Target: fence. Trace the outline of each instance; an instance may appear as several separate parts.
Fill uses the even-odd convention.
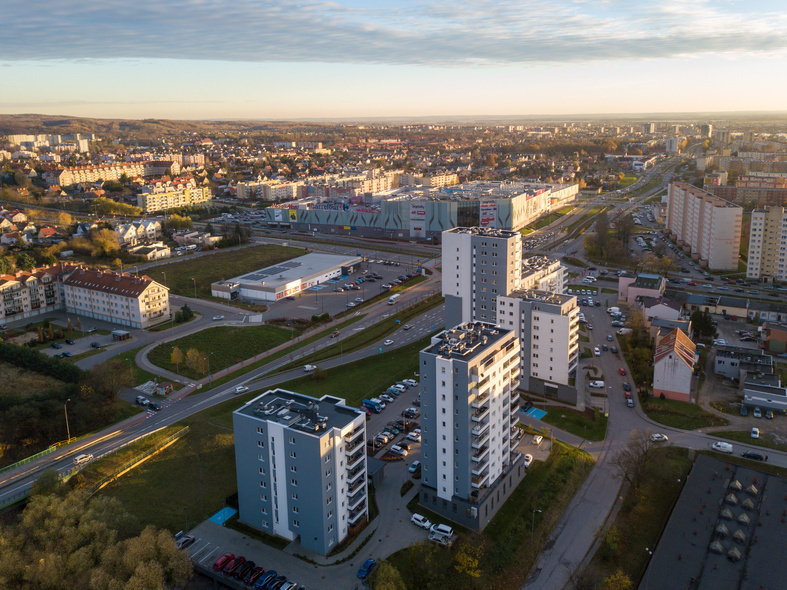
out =
[[[0,469],[0,475],[7,472],[15,469],[21,466],[38,459],[51,453],[58,449],[57,445],[54,445],[36,454],[30,456],[17,462],[7,466]]]

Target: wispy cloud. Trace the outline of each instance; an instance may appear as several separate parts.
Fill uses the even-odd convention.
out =
[[[488,0],[445,2],[434,0],[404,0],[382,7],[379,2],[350,3],[283,0],[133,0],[108,0],[78,3],[42,0],[33,7],[21,2],[6,2],[3,11],[4,34],[0,35],[0,52],[8,63],[17,60],[156,58],[266,62],[307,62],[447,66],[527,64],[658,58],[712,54],[772,53],[787,50],[787,14],[766,0],[741,2],[701,0],[660,0],[651,3],[622,0]]]

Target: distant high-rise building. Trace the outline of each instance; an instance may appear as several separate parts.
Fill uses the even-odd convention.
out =
[[[473,321],[495,322],[497,297],[519,288],[522,274],[522,247],[520,232],[479,227],[460,227],[442,232],[442,291],[445,298],[445,325],[450,326]]]
[[[713,132],[713,125],[709,124],[705,124],[700,126],[700,136],[704,138],[709,138],[712,136]]]
[[[644,133],[647,134],[651,134],[655,133],[656,126],[655,123],[646,123],[644,126]]]
[[[327,395],[318,400],[298,393],[278,389],[264,393],[233,413],[233,422],[239,510],[239,519],[250,526],[292,541],[297,540],[306,548],[325,555],[346,537],[350,528],[361,523],[368,515],[365,427],[366,415],[361,410],[346,406],[343,400]]]
[[[679,245],[689,250],[693,258],[698,259],[700,265],[715,270],[737,270],[738,266],[742,219],[742,208],[703,190],[683,182],[674,182],[669,185],[668,195],[666,228]]]
[[[787,212],[784,207],[765,207],[767,208],[754,210],[751,215],[750,231],[747,268],[747,278],[766,282],[787,281]]]
[[[431,345],[420,351],[422,452],[422,471],[420,503],[432,511],[472,529],[482,530],[523,478],[525,472],[521,454],[516,451],[518,418],[519,342],[512,330],[500,328],[488,323],[476,322],[458,325],[433,337]]]
[[[666,153],[678,153],[679,138],[667,138],[665,144],[666,142]]]

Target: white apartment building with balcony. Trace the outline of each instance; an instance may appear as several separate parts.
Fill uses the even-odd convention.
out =
[[[579,358],[579,309],[575,296],[543,291],[520,290],[498,298],[497,314],[497,325],[514,331],[520,343],[520,388],[576,405],[578,401],[575,379]]]
[[[522,245],[520,232],[484,227],[459,227],[442,232],[442,291],[446,301],[445,305],[446,327],[474,321],[495,322],[496,317],[497,296],[507,294],[520,287],[522,272]]]
[[[674,240],[702,266],[706,266],[713,270],[737,270],[738,264],[743,211],[741,207],[687,183],[681,182],[672,182],[669,187],[668,195],[666,229]]]
[[[784,207],[767,207],[752,211],[751,217],[747,269],[747,279],[760,280],[767,283],[787,281],[787,212]]]
[[[239,519],[250,526],[301,544],[323,556],[348,536],[352,529],[368,518],[367,470],[366,465],[366,415],[362,410],[346,406],[344,400],[328,396],[317,399],[290,391],[278,389],[266,392],[232,413],[233,421],[239,508]]]
[[[516,450],[519,397],[517,390],[519,379],[519,342],[513,330],[500,328],[490,323],[475,322],[458,325],[433,337],[431,345],[420,352],[419,365],[421,381],[422,473],[420,502],[424,507],[465,526],[478,530],[483,529],[524,476],[522,457]]]

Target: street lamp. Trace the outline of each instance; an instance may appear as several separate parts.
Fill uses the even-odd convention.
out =
[[[648,554],[649,555],[647,567],[648,567],[648,573],[645,582],[645,589],[647,589],[649,585],[649,578],[650,572],[649,563],[652,556],[653,552],[646,547],[645,550]]]
[[[71,398],[67,399],[64,405],[64,411],[67,430],[67,443],[70,439],[70,430],[68,420],[67,409],[67,405],[69,401],[70,403],[70,399]]]
[[[531,533],[531,539],[534,533],[534,525],[535,515],[536,513],[540,513],[543,511],[539,509],[532,511]]]
[[[192,282],[193,280],[194,290],[194,296],[195,300],[197,298],[196,289],[196,281],[194,277],[191,277]]]

